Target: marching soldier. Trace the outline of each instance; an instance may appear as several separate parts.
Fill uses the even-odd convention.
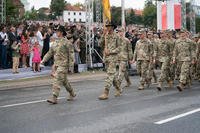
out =
[[[106,26],[107,30],[107,34],[105,36],[105,40],[104,57],[104,61],[106,65],[107,71],[106,69],[107,75],[107,77],[105,81],[104,91],[102,95],[99,96],[99,100],[104,100],[108,99],[109,91],[109,90],[113,83],[116,89],[115,96],[120,96],[121,94],[121,90],[118,85],[117,81],[116,72],[117,72],[116,69],[117,61],[119,50],[119,36],[115,33],[114,32],[114,28],[115,30],[116,26],[112,24],[107,24]]]
[[[171,79],[169,79],[170,77],[170,53],[172,53],[171,50],[172,52],[171,46],[168,40],[166,32],[164,32],[160,34],[161,36],[161,38],[160,42],[155,44],[154,51],[154,61],[155,63],[158,58],[158,60],[161,64],[161,72],[158,83],[157,89],[160,91],[162,90],[162,85],[164,81],[168,81],[166,82],[170,85],[168,86],[171,87]]]
[[[153,48],[152,44],[146,37],[146,31],[141,31],[139,32],[140,38],[140,39],[141,40],[137,41],[135,49],[133,58],[132,63],[135,63],[136,60],[137,64],[137,71],[139,74],[141,78],[140,79],[140,84],[138,88],[138,90],[144,90],[144,85],[147,81],[148,83],[148,71],[149,65],[152,61]]]
[[[128,67],[129,63],[132,59],[133,58],[133,54],[131,45],[130,41],[126,38],[125,37],[125,30],[122,28],[117,31],[119,31],[120,41],[119,51],[120,51],[118,56],[120,57],[118,58],[119,64],[119,75],[118,73],[119,86],[120,86],[122,82],[124,77],[125,77],[125,79],[127,83],[128,84],[124,87],[128,87],[132,84],[131,83],[128,73]]]
[[[200,38],[197,43],[196,55],[197,59],[197,68],[196,73],[197,71],[197,77],[200,83]]]
[[[181,31],[180,36],[180,37],[176,42],[175,49],[174,47],[173,59],[173,63],[177,62],[176,61],[176,58],[179,57],[179,60],[181,68],[180,78],[179,82],[180,82],[178,86],[177,85],[177,89],[180,91],[184,91],[183,90],[188,83],[190,73],[190,69],[191,61],[193,65],[195,62],[195,52],[192,47],[193,47],[192,44],[193,42],[189,39],[187,37],[187,33],[185,31]]]
[[[71,42],[65,38],[64,37],[65,33],[66,35],[64,27],[62,27],[60,26],[57,31],[56,33],[58,37],[52,45],[52,46],[41,62],[41,66],[42,65],[46,62],[53,56],[54,56],[55,71],[55,75],[53,83],[52,92],[53,90],[52,97],[46,101],[52,104],[57,104],[57,98],[58,98],[61,86],[64,86],[69,93],[69,97],[68,100],[73,100],[73,99],[76,95],[73,89],[68,81],[67,76],[68,70],[70,66],[73,62],[73,58],[74,58],[72,53],[73,48]]]
[[[152,76],[154,80],[154,83],[157,83],[157,77],[154,70],[155,66],[154,68],[155,63],[151,62],[149,65],[149,75],[148,73],[149,76],[148,83],[146,84],[150,85],[151,84]],[[155,41],[153,37],[153,32],[151,31],[149,32],[148,32],[147,36],[148,34],[148,38],[151,42],[153,46],[153,50],[154,48],[154,46],[157,45],[155,44],[159,42],[156,42],[156,38]]]

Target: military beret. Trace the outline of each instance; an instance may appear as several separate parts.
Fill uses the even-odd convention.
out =
[[[63,33],[63,36],[67,36],[65,35],[67,34],[64,26],[59,26],[56,31],[59,31]]]
[[[116,25],[112,23],[109,23],[104,26],[109,27],[113,27],[113,29],[116,29],[118,27]]]

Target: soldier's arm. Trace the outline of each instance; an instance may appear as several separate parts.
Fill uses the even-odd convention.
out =
[[[131,43],[128,39],[126,39],[127,44],[126,44],[128,49],[127,53],[128,51],[128,55],[129,59],[127,60],[131,61],[129,60],[133,60],[133,53]]]
[[[153,57],[155,61],[158,55],[158,43],[159,43],[161,42],[156,42],[154,45],[153,52],[154,50]]]
[[[53,48],[51,47],[47,53],[46,53],[41,62],[41,64],[43,64],[49,60],[53,55]]]
[[[137,57],[138,45],[139,42],[137,42],[135,48],[133,56],[133,61],[137,61]]]
[[[178,52],[178,47],[176,43],[173,51],[173,56],[172,57],[173,63],[175,63]]]
[[[116,47],[111,51],[108,52],[110,53],[119,53],[120,49],[119,51],[120,47],[121,43],[120,45],[120,39],[118,35],[116,38],[116,42],[112,42],[115,43],[116,43]]]

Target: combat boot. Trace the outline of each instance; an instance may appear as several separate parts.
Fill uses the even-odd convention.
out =
[[[74,91],[72,90],[73,91],[69,92],[69,98],[68,96],[67,101],[73,101],[75,99],[73,98],[77,96],[76,95]]]
[[[173,81],[171,80],[168,81],[168,86],[169,88],[173,88]]]
[[[107,100],[108,98],[109,92],[110,91],[106,88],[103,93],[103,94],[98,97],[99,100]]]
[[[177,88],[180,92],[184,90],[185,85],[182,83],[180,83],[177,87]]]
[[[131,83],[130,80],[128,80],[126,85],[124,86],[126,87],[130,87]]]
[[[140,84],[140,87],[139,85],[138,90],[144,90],[144,84]]]
[[[116,87],[115,96],[116,97],[117,97],[121,96],[122,92],[122,90],[118,87]]]
[[[158,91],[161,91],[162,89],[162,82],[159,82],[159,83],[157,87]]]
[[[53,104],[57,104],[57,98],[54,94],[52,97],[47,100],[48,103]]]

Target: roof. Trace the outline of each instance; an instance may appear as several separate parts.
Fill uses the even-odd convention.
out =
[[[84,7],[81,7],[73,6],[70,4],[66,4],[65,8],[64,9],[68,11],[85,11]]]
[[[142,16],[143,10],[133,9],[129,8],[131,9],[127,9],[126,12],[129,13],[131,12],[132,9],[135,13],[135,15]]]

